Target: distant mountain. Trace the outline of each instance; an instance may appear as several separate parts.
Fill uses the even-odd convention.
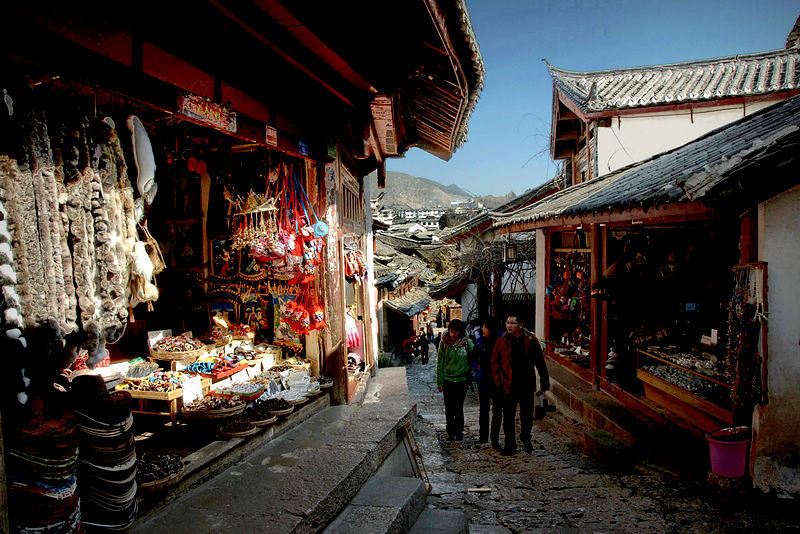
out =
[[[386,171],[386,188],[382,190],[377,189],[377,173],[368,174],[370,196],[374,198],[382,191],[385,193],[380,205],[413,208],[420,208],[449,207],[451,202],[467,200],[471,198],[476,198],[483,202],[486,207],[491,209],[517,196],[513,192],[503,196],[495,196],[491,195],[475,197],[455,184],[444,185],[432,180],[392,171]]]

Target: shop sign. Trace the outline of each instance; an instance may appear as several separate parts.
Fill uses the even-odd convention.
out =
[[[191,94],[186,94],[181,97],[180,106],[180,112],[186,116],[207,124],[213,127],[230,132],[237,132],[237,121],[235,112],[213,102],[206,98]]]
[[[267,125],[266,128],[266,142],[267,146],[274,147],[278,147],[278,142],[277,131],[274,127]]]
[[[299,154],[306,156],[308,156],[309,155],[307,143],[301,140],[302,141],[298,141],[298,150]]]
[[[378,96],[371,102],[371,111],[377,135],[377,141],[380,145],[380,149],[386,154],[397,154],[397,143],[393,118],[392,101],[390,97],[384,96]]]

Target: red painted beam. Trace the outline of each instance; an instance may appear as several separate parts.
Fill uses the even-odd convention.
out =
[[[304,25],[288,10],[276,0],[256,0],[255,4],[281,26],[300,43],[315,54],[355,87],[363,91],[371,92],[375,91],[371,84],[357,72],[341,57],[332,50],[309,29]]]
[[[207,0],[210,4],[252,36],[265,45],[285,61],[305,74],[310,78],[322,86],[339,99],[349,106],[353,106],[353,102],[338,91],[332,86],[285,52],[279,48],[262,34],[216,0]]]

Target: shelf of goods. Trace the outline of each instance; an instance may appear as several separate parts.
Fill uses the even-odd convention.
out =
[[[216,372],[210,373],[187,371],[191,374],[195,374],[203,377],[212,379],[215,382],[244,370],[250,367],[250,363],[248,361],[244,361],[235,367],[224,369]]]
[[[730,406],[730,385],[709,375],[716,374],[711,366],[706,373],[702,373],[686,364],[682,365],[673,361],[680,358],[684,361],[690,361],[686,354],[676,355],[658,348],[649,348],[637,350],[637,378],[642,381],[646,397],[705,431],[709,431],[719,428],[722,423],[733,424],[733,415]]]

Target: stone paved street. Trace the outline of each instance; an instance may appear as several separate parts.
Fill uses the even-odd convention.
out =
[[[492,534],[526,532],[749,532],[800,531],[800,507],[792,500],[775,500],[755,494],[727,496],[688,486],[650,470],[638,468],[621,471],[612,469],[587,457],[574,440],[584,430],[557,414],[549,414],[544,420],[535,422],[532,455],[520,451],[515,457],[503,457],[496,451],[476,445],[478,426],[478,402],[475,393],[468,394],[465,405],[466,433],[463,445],[451,445],[446,437],[442,396],[435,388],[435,354],[428,365],[407,366],[409,393],[419,412],[415,431],[433,487],[428,499],[428,507],[461,510],[467,515],[472,534]],[[479,487],[492,488],[490,493],[474,493],[466,490]]]

